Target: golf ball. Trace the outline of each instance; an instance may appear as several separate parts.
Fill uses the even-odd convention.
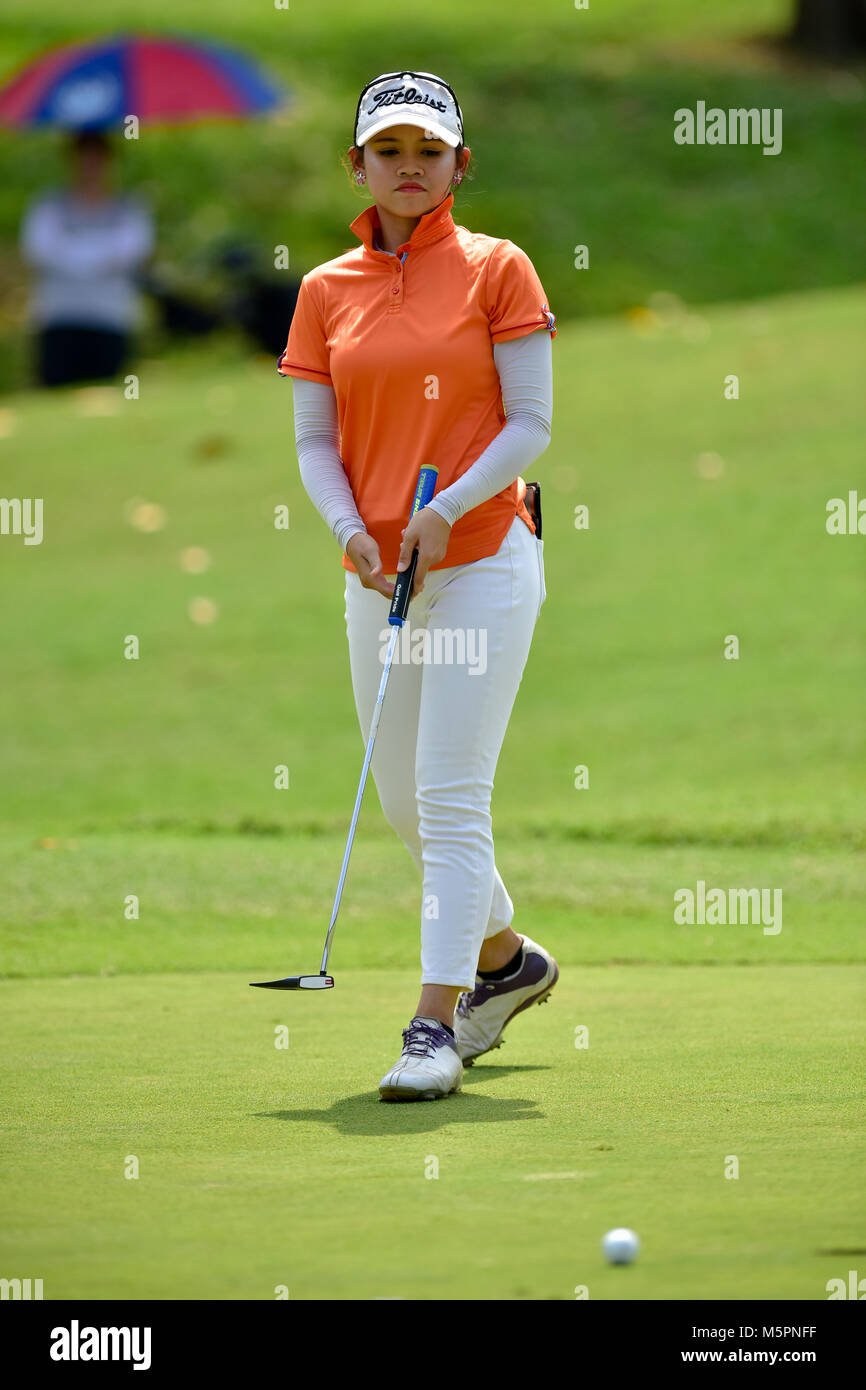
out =
[[[616,1228],[607,1232],[604,1236],[601,1243],[602,1252],[609,1263],[619,1265],[632,1263],[639,1253],[640,1243],[638,1236],[634,1231],[627,1228]]]

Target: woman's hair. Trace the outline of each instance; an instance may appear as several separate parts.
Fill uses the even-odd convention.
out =
[[[87,129],[72,132],[69,136],[68,151],[76,153],[92,150],[98,151],[107,155],[112,154],[114,148],[109,136],[105,131],[97,129]]]

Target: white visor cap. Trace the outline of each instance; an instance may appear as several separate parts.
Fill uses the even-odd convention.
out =
[[[361,147],[374,136],[395,125],[410,124],[427,131],[453,148],[463,143],[463,123],[460,108],[452,89],[434,74],[406,71],[382,75],[366,85],[359,100],[355,126],[355,146]]]

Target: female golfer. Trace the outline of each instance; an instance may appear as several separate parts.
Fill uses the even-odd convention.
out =
[[[513,905],[495,865],[490,808],[496,765],[545,592],[542,544],[524,500],[527,486],[520,475],[548,446],[552,405],[551,340],[557,330],[540,281],[527,255],[513,243],[456,226],[450,209],[470,161],[460,108],[451,86],[433,74],[407,71],[378,76],[361,90],[349,159],[354,179],[374,200],[350,225],[361,245],[305,275],[279,371],[293,378],[295,433],[302,483],[344,552],[346,625],[355,704],[365,740],[379,687],[393,578],[419,552],[410,616],[412,641],[399,643],[371,768],[383,810],[422,873],[420,1001],[404,1034],[402,1054],[379,1084],[382,1100],[434,1099],[460,1089],[464,1065],[500,1044],[504,1028],[517,1013],[547,998],[558,977],[557,963],[543,947],[512,929]],[[419,467],[439,469],[434,500],[408,520]]]

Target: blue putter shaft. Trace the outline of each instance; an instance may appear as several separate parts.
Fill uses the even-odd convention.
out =
[[[387,687],[398,634],[406,619],[418,558],[417,547],[413,552],[410,565],[397,575],[388,621],[392,629],[372,720],[357,793],[322,958],[320,974],[325,975],[343,889],[350,859],[353,842]],[[433,498],[438,477],[438,468],[424,465],[420,471],[410,515],[410,519]]]

